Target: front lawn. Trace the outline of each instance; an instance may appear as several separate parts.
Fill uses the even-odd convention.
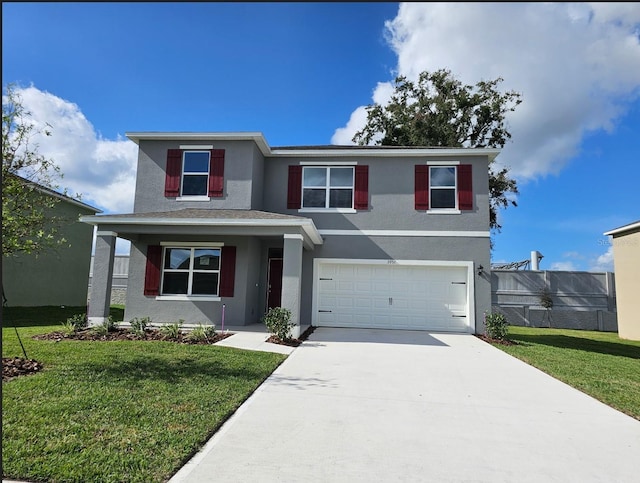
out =
[[[33,375],[20,377],[2,384],[2,465],[4,478],[56,482],[162,482],[171,477],[207,440],[238,407],[286,357],[277,353],[256,352],[213,346],[186,345],[170,342],[147,341],[99,342],[64,340],[59,342],[34,340],[31,336],[61,329],[59,324],[52,324],[56,310],[52,308],[44,311],[43,320],[37,317],[37,308],[26,314],[17,309],[4,312],[2,357],[24,357],[10,319],[18,321],[18,329],[28,356],[44,364],[44,370]],[[65,317],[78,313],[61,309]]]
[[[498,348],[510,354],[620,411],[640,420],[640,342],[620,339],[616,333],[574,330],[509,326],[509,338],[519,344],[507,345],[494,344]]]

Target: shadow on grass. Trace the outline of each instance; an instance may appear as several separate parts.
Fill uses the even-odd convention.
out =
[[[640,359],[640,347],[629,344],[605,341],[600,341],[578,337],[573,337],[565,335],[547,335],[511,334],[510,338],[515,341],[525,344],[537,344],[555,347],[565,349],[571,349],[630,358],[635,359]]]
[[[40,306],[36,307],[2,307],[2,327],[25,327],[48,326],[61,324],[69,318],[77,314],[86,313],[88,307],[84,306]],[[124,306],[112,306],[110,309],[110,315],[117,321],[122,321],[124,316]]]
[[[178,383],[183,380],[203,377],[207,378],[253,380],[263,380],[270,374],[260,367],[252,367],[251,361],[247,360],[243,367],[241,362],[235,367],[217,361],[205,360],[195,357],[191,358],[177,357],[171,360],[152,354],[146,354],[131,360],[121,361],[88,362],[83,365],[82,372],[90,373],[92,380],[97,373],[106,377],[133,384],[139,383],[143,381],[161,381],[171,383]]]

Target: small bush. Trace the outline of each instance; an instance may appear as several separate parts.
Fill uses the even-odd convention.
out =
[[[83,329],[87,327],[88,323],[88,319],[86,313],[79,313],[81,314],[76,314],[70,317],[64,322],[62,324],[65,332],[70,333],[76,332]]]
[[[185,320],[180,319],[179,321],[169,324],[163,324],[159,329],[161,333],[165,339],[174,340],[179,339],[181,332],[181,328]]]
[[[138,337],[143,337],[145,332],[147,328],[151,323],[150,317],[145,317],[143,318],[134,318],[129,321],[132,332]]]
[[[206,325],[200,324],[199,326],[193,329],[187,334],[186,338],[191,341],[195,342],[210,341],[216,334],[215,325],[211,324]]]
[[[291,314],[290,310],[280,307],[275,307],[270,309],[263,317],[262,320],[269,332],[283,341],[291,338],[291,331],[295,324],[290,322]]]
[[[485,327],[485,333],[487,337],[494,339],[502,340],[506,338],[508,331],[508,322],[504,314],[500,313],[490,313],[485,315],[484,323]]]
[[[118,322],[114,321],[113,317],[109,316],[108,318],[103,321],[103,323],[93,328],[94,332],[101,336],[106,335],[111,332],[114,332],[118,327]]]

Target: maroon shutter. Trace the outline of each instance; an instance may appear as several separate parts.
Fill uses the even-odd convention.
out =
[[[429,166],[425,165],[415,165],[415,210],[429,210]]]
[[[459,165],[457,168],[458,201],[458,208],[461,210],[473,210],[472,174],[472,167],[469,163],[464,165]]]
[[[165,197],[178,197],[180,193],[180,182],[182,167],[182,150],[178,149],[168,149],[167,156],[165,186]]]
[[[223,197],[224,175],[224,165],[225,149],[213,149],[211,152],[210,168],[209,183],[209,197]]]
[[[297,209],[301,208],[302,182],[302,166],[296,165],[289,165],[288,186],[287,209]]]
[[[233,297],[234,293],[235,275],[236,253],[236,246],[223,246],[221,252],[220,284],[219,295],[221,297]]]
[[[368,209],[368,165],[357,165],[355,168],[355,185],[354,206],[356,210],[364,210]]]
[[[147,258],[144,285],[144,295],[154,296],[159,294],[160,282],[162,251],[162,247],[158,245],[149,245],[147,248]]]

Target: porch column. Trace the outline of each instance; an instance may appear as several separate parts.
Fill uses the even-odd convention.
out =
[[[283,265],[281,307],[291,310],[291,321],[296,325],[292,330],[292,337],[296,338],[301,334],[300,325],[300,310],[301,288],[302,264],[303,240],[303,236],[298,234],[285,234],[283,248]]]
[[[115,248],[117,233],[110,231],[104,231],[98,230],[96,236],[96,241],[92,281],[91,291],[88,310],[88,318],[89,326],[95,326],[101,324],[107,319],[109,315]]]

